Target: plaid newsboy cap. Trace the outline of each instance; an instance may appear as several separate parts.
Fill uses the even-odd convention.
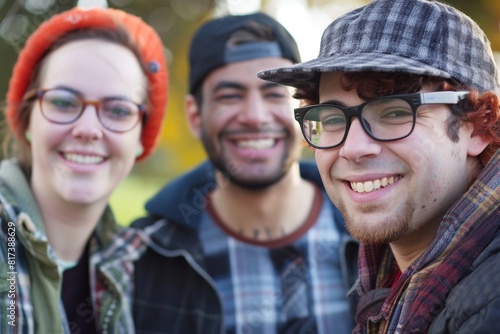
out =
[[[333,21],[325,30],[322,37],[319,55],[316,59],[286,67],[262,71],[257,74],[262,79],[298,88],[317,89],[320,73],[336,71],[357,72],[363,71],[398,72],[435,76],[447,79],[454,79],[480,92],[493,91],[500,93],[497,69],[489,41],[477,24],[466,15],[454,8],[436,1],[418,0],[374,0],[372,3],[354,10]]]

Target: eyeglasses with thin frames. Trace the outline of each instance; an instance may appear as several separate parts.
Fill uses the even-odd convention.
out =
[[[69,124],[75,122],[81,116],[88,105],[94,105],[99,120],[103,127],[112,132],[121,133],[132,130],[137,124],[141,122],[146,113],[146,109],[145,105],[138,104],[125,98],[118,98],[114,97],[106,98],[97,101],[84,99],[83,96],[71,90],[64,88],[54,88],[52,89],[40,89],[35,91],[33,97],[38,99],[42,115],[50,122],[58,124]]]
[[[470,92],[464,91],[443,91],[439,92],[432,92],[386,96],[380,97],[356,106],[349,107],[331,104],[322,104],[312,105],[295,109],[295,118],[299,123],[303,134],[307,142],[313,147],[319,149],[328,149],[337,147],[343,144],[349,131],[352,117],[357,117],[366,133],[375,140],[384,142],[400,140],[407,137],[413,132],[417,116],[417,110],[421,105],[436,104],[456,104],[467,97]]]

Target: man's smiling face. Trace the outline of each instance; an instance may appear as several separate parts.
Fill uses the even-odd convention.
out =
[[[418,110],[415,128],[410,137],[390,142],[380,142],[373,139],[362,129],[358,118],[353,118],[346,141],[340,146],[333,149],[316,150],[316,160],[324,183],[329,196],[345,216],[348,229],[355,238],[366,243],[382,243],[415,238],[431,238],[445,212],[449,209],[453,202],[464,193],[474,176],[473,164],[469,160],[469,150],[474,144],[471,135],[472,129],[465,125],[459,129],[459,142],[453,142],[447,135],[447,121],[451,114],[446,105],[423,105]],[[319,91],[320,103],[333,103],[348,106],[356,106],[364,102],[357,94],[355,90],[345,91],[340,83],[341,74],[336,72],[322,74]]]
[[[232,63],[212,71],[206,78],[202,86],[203,101],[199,109],[199,135],[210,159],[219,170],[229,175],[233,182],[245,188],[265,188],[280,180],[287,172],[291,163],[297,161],[300,155],[300,138],[297,125],[292,118],[292,98],[287,88],[261,80],[255,75],[260,70],[273,67],[286,66],[292,64],[288,59],[270,57]]]

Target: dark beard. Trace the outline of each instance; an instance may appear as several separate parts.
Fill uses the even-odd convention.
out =
[[[225,162],[223,158],[223,151],[218,154],[203,130],[202,131],[201,140],[209,159],[214,166],[227,180],[233,184],[246,190],[255,191],[264,190],[279,182],[287,173],[291,165],[288,154],[283,157],[282,166],[281,170],[277,173],[266,179],[248,180],[244,178],[238,177],[238,172],[235,167],[230,164]]]
[[[223,176],[227,178],[229,182],[243,189],[253,191],[257,191],[264,190],[272,186],[277,183],[285,176],[286,172],[284,170],[280,173],[271,178],[263,180],[247,180],[239,178],[228,170],[223,162],[219,159],[214,159],[210,156],[208,157],[217,170],[221,172]]]

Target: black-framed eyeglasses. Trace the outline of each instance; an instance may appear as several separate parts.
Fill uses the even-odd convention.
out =
[[[464,91],[443,91],[439,92],[432,92],[386,96],[374,99],[354,107],[348,107],[331,104],[322,104],[312,105],[295,109],[295,118],[299,123],[303,134],[306,140],[312,147],[320,149],[328,149],[337,147],[343,144],[349,131],[352,117],[357,117],[366,133],[375,140],[385,142],[399,140],[409,136],[414,128],[417,115],[417,110],[421,105],[432,104],[456,104],[467,97],[470,92]]]
[[[146,112],[146,105],[141,105],[124,98],[105,98],[97,101],[84,99],[81,95],[71,90],[63,88],[55,88],[51,89],[42,89],[36,90],[34,97],[38,99],[42,115],[50,122],[58,124],[69,124],[74,122],[81,116],[88,105],[94,105],[99,120],[103,127],[112,132],[121,133],[132,130],[138,123],[140,123]]]

